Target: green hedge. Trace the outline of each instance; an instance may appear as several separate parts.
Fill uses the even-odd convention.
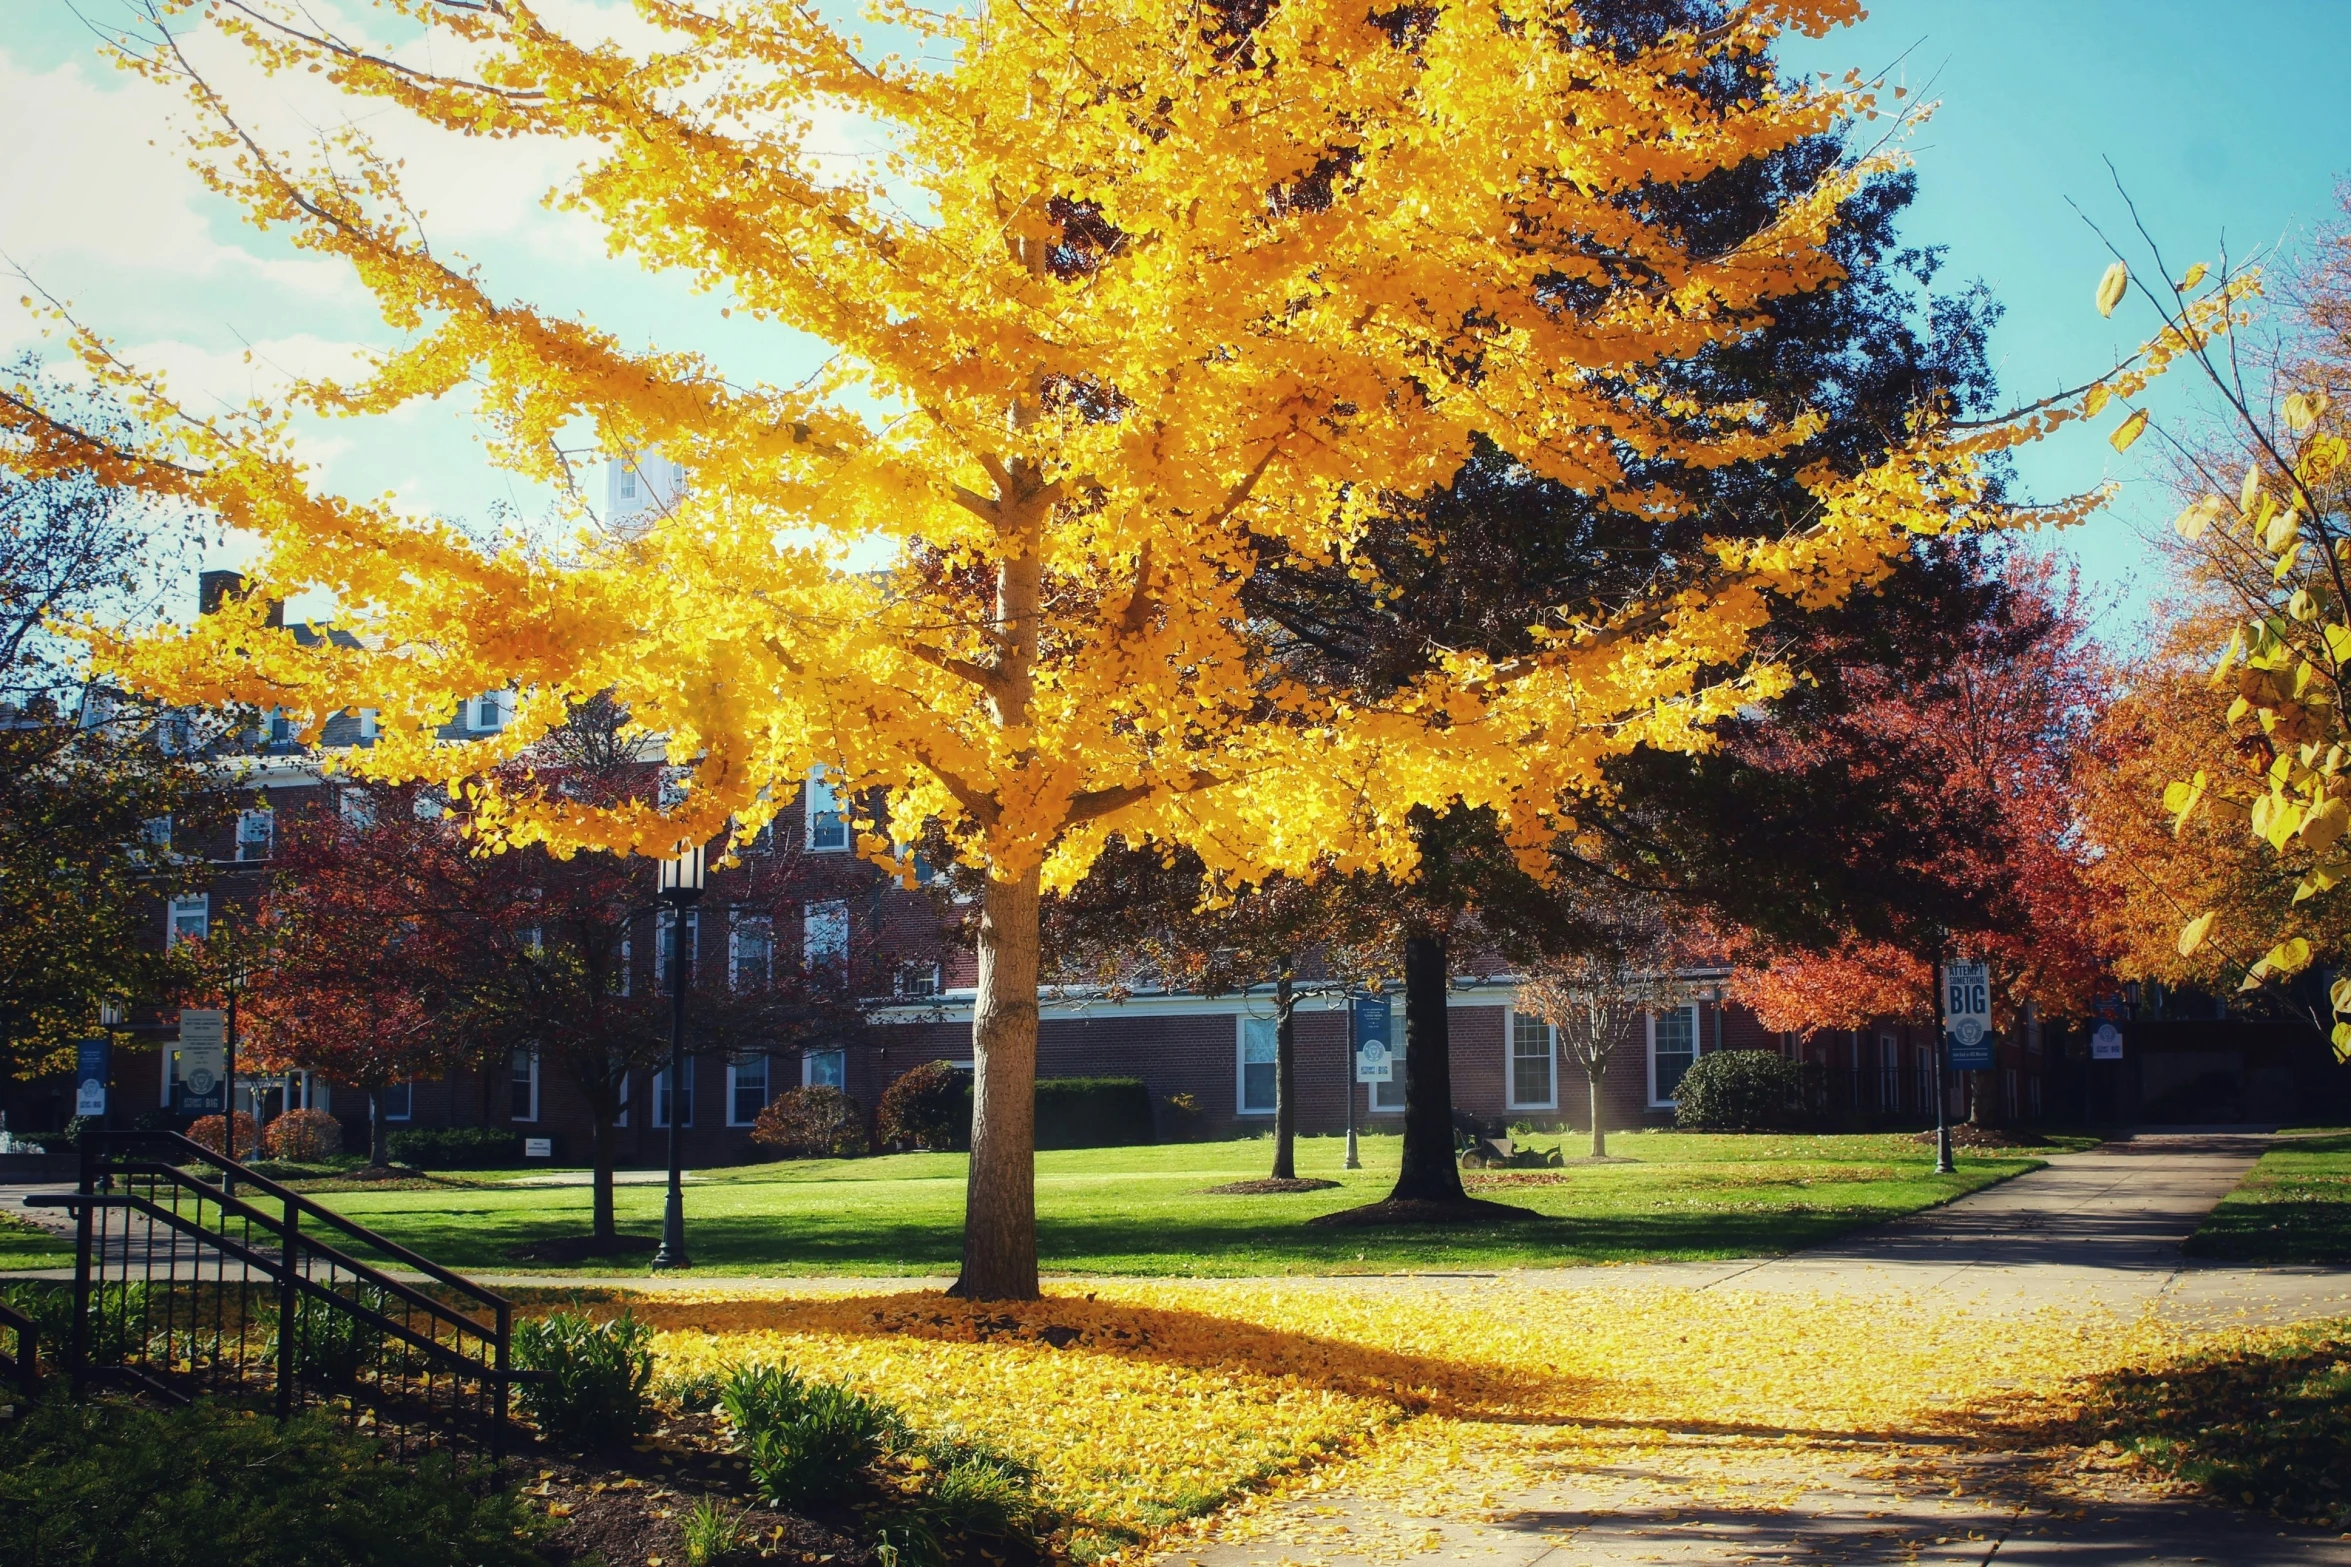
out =
[[[522,1138],[514,1132],[493,1128],[446,1127],[442,1128],[413,1127],[392,1131],[387,1138],[389,1156],[396,1162],[420,1169],[472,1169],[505,1167],[521,1162]]]
[[[1675,1125],[1682,1130],[1717,1132],[1750,1132],[1791,1128],[1801,1119],[1802,1074],[1797,1066],[1774,1051],[1759,1049],[1734,1049],[1702,1056],[1687,1070],[1676,1087]]]
[[[1149,1144],[1155,1140],[1150,1095],[1142,1079],[1114,1077],[1040,1078],[1036,1084],[1036,1146],[1040,1149],[1065,1149]]]

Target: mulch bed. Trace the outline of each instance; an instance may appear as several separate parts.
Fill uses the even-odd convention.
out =
[[[707,1496],[725,1505],[743,1523],[745,1547],[731,1559],[865,1567],[875,1554],[855,1538],[853,1517],[821,1522],[750,1502],[745,1471],[718,1423],[706,1412],[669,1417],[641,1445],[612,1454],[560,1456],[549,1452],[528,1460],[520,1495],[555,1522],[542,1547],[556,1563],[629,1567],[658,1562],[665,1567],[685,1567],[683,1524],[697,1503]]]
[[[1501,1170],[1471,1173],[1465,1172],[1463,1178],[1465,1188],[1474,1191],[1495,1188],[1551,1186],[1565,1183],[1570,1178],[1564,1170],[1534,1171]]]
[[[1391,1198],[1380,1202],[1313,1217],[1304,1222],[1310,1226],[1339,1228],[1532,1221],[1546,1216],[1515,1206],[1472,1198],[1455,1201]]]
[[[1963,1123],[1950,1127],[1954,1147],[1974,1149],[2034,1148],[2046,1145],[2044,1139],[2035,1134]],[[1937,1132],[1930,1128],[1912,1135],[1912,1141],[1931,1147],[1937,1143]]]
[[[591,1236],[563,1236],[532,1242],[514,1249],[511,1254],[517,1260],[548,1263],[567,1264],[600,1258],[627,1256],[653,1252],[658,1249],[658,1241],[652,1237],[623,1235],[602,1242]]]
[[[1333,1180],[1304,1178],[1265,1178],[1229,1183],[1204,1189],[1205,1194],[1230,1195],[1258,1195],[1305,1192],[1338,1188],[1342,1183]]]

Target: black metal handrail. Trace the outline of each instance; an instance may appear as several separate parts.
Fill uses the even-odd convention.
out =
[[[95,1374],[177,1398],[196,1385],[273,1394],[281,1419],[309,1401],[333,1403],[380,1429],[453,1438],[465,1427],[486,1425],[490,1457],[502,1458],[512,1385],[537,1378],[511,1368],[512,1307],[506,1298],[187,1138],[166,1131],[85,1134],[77,1191],[28,1197],[27,1204],[65,1208],[75,1217],[74,1329],[66,1357],[78,1391]],[[354,1254],[354,1246],[408,1267],[456,1299],[448,1302]],[[210,1182],[188,1166],[218,1173]]]
[[[0,1329],[12,1330],[15,1342],[13,1355],[0,1353],[0,1373],[12,1377],[27,1400],[37,1398],[39,1389],[39,1327],[34,1320],[0,1300]]]

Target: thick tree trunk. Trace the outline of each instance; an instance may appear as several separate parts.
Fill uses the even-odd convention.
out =
[[[1591,1124],[1590,1129],[1590,1149],[1592,1159],[1606,1158],[1606,1137],[1603,1116],[1603,1083],[1607,1062],[1603,1060],[1596,1065],[1587,1067]]]
[[[1448,978],[1447,943],[1439,936],[1413,936],[1405,941],[1406,1087],[1402,1167],[1390,1200],[1466,1202],[1455,1153],[1447,1023]]]
[[[978,936],[978,971],[973,1022],[974,1063],[972,1146],[968,1177],[962,1273],[949,1293],[973,1300],[1035,1299],[1039,1294],[1034,1197],[1034,1117],[1038,1007],[1037,1000],[1039,871],[1032,867],[1015,882],[988,881]]]
[[[382,1102],[383,1089],[369,1091],[369,1160],[371,1167],[382,1168],[388,1165],[388,1129]]]
[[[592,1236],[598,1243],[617,1240],[614,1206],[614,1176],[615,1154],[610,1116],[599,1103],[592,1111],[591,1130],[592,1180]]]
[[[1296,1119],[1295,1102],[1295,1000],[1291,975],[1286,967],[1276,980],[1277,1034],[1275,1149],[1271,1178],[1279,1180],[1295,1180],[1294,1144]]]

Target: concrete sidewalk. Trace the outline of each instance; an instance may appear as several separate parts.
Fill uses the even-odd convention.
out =
[[[1403,1516],[1376,1497],[1324,1493],[1284,1503],[1247,1526],[1248,1539],[1196,1545],[1160,1558],[1160,1567],[1478,1563],[1499,1567],[1580,1567],[1634,1563],[1721,1567],[1734,1563],[1942,1564],[2312,1564],[2351,1567],[2351,1541],[2251,1514],[2115,1493],[2101,1504],[2049,1489],[2025,1457],[1934,1446],[1921,1475],[1916,1445],[1852,1443],[1839,1479],[1824,1485],[1819,1467],[1699,1430],[1674,1431],[1657,1460],[1595,1471],[1553,1462],[1549,1482],[1492,1500],[1468,1517]],[[1519,1286],[1755,1290],[1847,1295],[1866,1313],[1920,1298],[1974,1304],[1994,1331],[2001,1315],[2075,1303],[2130,1313],[2150,1308],[2181,1324],[2351,1315],[2351,1269],[2199,1267],[2183,1258],[2180,1245],[2269,1143],[2267,1136],[2230,1131],[2151,1134],[2052,1159],[2048,1169],[1819,1249],[1763,1262],[1556,1270],[1515,1276]],[[1478,1280],[1427,1280],[1417,1287],[1472,1293]],[[1352,1281],[1357,1288],[1412,1287],[1407,1281]],[[1539,1432],[1508,1438],[1539,1454]],[[1707,1501],[1693,1503],[1693,1481],[1703,1479]]]

